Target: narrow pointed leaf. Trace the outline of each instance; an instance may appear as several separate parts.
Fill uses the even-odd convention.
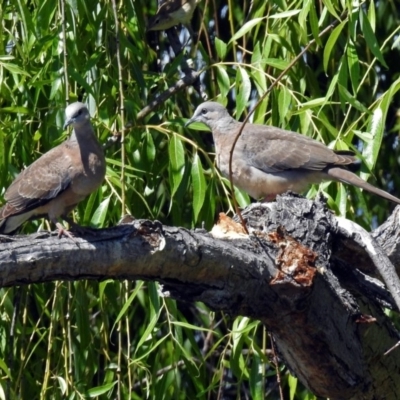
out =
[[[193,204],[194,218],[194,222],[197,222],[198,216],[202,207],[204,203],[206,191],[206,182],[202,165],[197,153],[196,152],[193,159],[191,171],[191,175],[193,188]]]

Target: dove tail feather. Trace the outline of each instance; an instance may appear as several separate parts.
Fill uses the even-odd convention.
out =
[[[15,232],[23,223],[31,218],[34,212],[34,210],[31,211],[26,213],[14,215],[12,215],[0,220],[0,234],[11,234]]]
[[[365,181],[360,178],[352,172],[342,168],[331,168],[325,171],[332,179],[353,185],[368,191],[381,197],[391,201],[395,203],[400,204],[400,200],[394,196],[381,189],[377,188]]]

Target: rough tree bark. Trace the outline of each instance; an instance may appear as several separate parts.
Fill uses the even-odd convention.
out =
[[[239,235],[235,238],[216,239],[209,232],[164,226],[156,221],[139,220],[79,238],[74,242],[69,238],[61,239],[47,233],[15,237],[0,236],[0,285],[7,286],[42,282],[60,279],[70,280],[85,279],[135,279],[156,280],[164,284],[164,291],[175,298],[187,301],[202,301],[214,310],[223,310],[233,315],[245,315],[261,320],[273,334],[282,359],[302,382],[317,395],[337,399],[400,399],[400,347],[384,354],[399,341],[399,334],[383,311],[383,307],[396,308],[395,301],[380,281],[376,266],[379,249],[363,244],[364,236],[341,229],[344,225],[327,209],[322,201],[312,201],[285,194],[269,205],[252,205],[243,213],[251,230],[250,236]],[[388,221],[372,234],[386,252],[395,267],[400,268],[399,233],[399,207]],[[383,264],[391,263],[382,254]]]

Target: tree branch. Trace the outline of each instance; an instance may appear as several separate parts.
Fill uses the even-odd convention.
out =
[[[351,399],[396,398],[400,392],[400,359],[396,349],[384,357],[384,352],[398,341],[399,335],[379,304],[393,305],[393,300],[381,282],[367,276],[366,271],[377,273],[366,249],[339,229],[336,219],[321,201],[316,202],[293,196],[283,195],[273,204],[254,204],[242,212],[252,235],[238,239],[217,239],[202,230],[192,230],[163,226],[160,222],[140,220],[101,231],[72,241],[68,238],[59,239],[54,235],[46,233],[16,237],[0,236],[0,284],[4,286],[43,282],[59,279],[138,279],[161,281],[165,293],[184,301],[202,301],[214,310],[222,310],[233,315],[245,315],[261,320],[274,336],[280,356],[305,385],[319,396]],[[385,237],[383,229],[374,233],[376,237]]]

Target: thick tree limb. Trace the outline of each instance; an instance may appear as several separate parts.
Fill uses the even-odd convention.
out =
[[[163,226],[159,222],[139,221],[100,231],[95,235],[77,238],[75,243],[67,238],[62,240],[46,233],[28,236],[0,238],[0,285],[6,286],[49,281],[59,279],[142,279],[159,281],[173,297],[187,301],[202,301],[214,309],[223,310],[234,315],[247,315],[261,320],[274,335],[281,356],[300,380],[316,394],[334,399],[395,399],[400,397],[400,347],[385,356],[384,353],[398,341],[399,335],[379,304],[394,306],[393,299],[380,282],[365,275],[370,272],[379,276],[365,247],[338,228],[337,221],[322,202],[315,202],[291,196],[283,196],[270,205],[254,205],[243,211],[243,215],[252,231],[250,237],[232,240],[218,240],[202,230],[196,231]],[[385,235],[383,228],[375,233],[377,240]],[[391,253],[390,258],[392,262],[400,258]],[[393,232],[395,222],[388,225]]]

